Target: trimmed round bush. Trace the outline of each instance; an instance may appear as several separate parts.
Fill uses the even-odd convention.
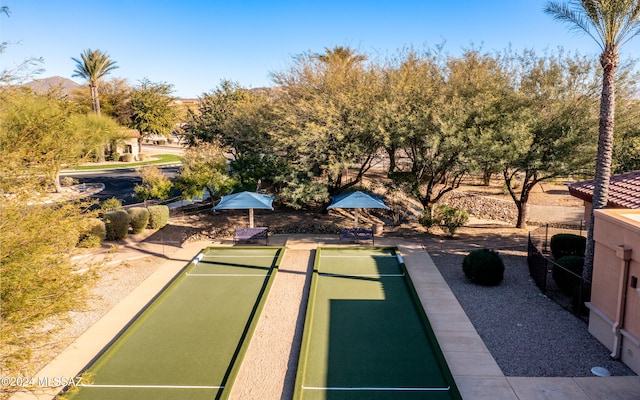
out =
[[[85,226],[83,226],[80,232],[78,244],[77,246],[81,248],[92,248],[99,247],[102,243],[106,236],[106,230],[105,223],[101,219],[95,218],[90,218],[85,221]]]
[[[566,256],[577,256],[584,257],[586,246],[586,238],[579,235],[563,233],[564,234],[557,234],[553,236],[550,241],[550,246],[551,252],[555,260],[558,260]]]
[[[148,207],[149,214],[149,227],[152,229],[159,229],[163,227],[168,223],[169,217],[169,210],[168,206],[164,205],[154,205]]]
[[[134,160],[134,155],[131,153],[123,153],[120,159],[123,162],[133,162]]]
[[[100,210],[105,211],[111,211],[118,210],[122,208],[122,202],[118,199],[116,197],[112,197],[108,199],[103,201],[100,205]]]
[[[565,256],[559,259],[554,263],[552,271],[552,278],[563,292],[568,295],[572,295],[576,287],[580,286],[584,263],[584,257],[569,255],[571,256]]]
[[[117,210],[108,212],[103,215],[103,219],[105,223],[106,233],[106,240],[120,240],[126,238],[128,234],[131,218],[127,211],[121,210]]]
[[[498,285],[503,280],[505,267],[503,261],[497,252],[486,248],[473,251],[466,255],[463,261],[463,271],[466,277],[476,284],[488,286]]]
[[[145,230],[149,222],[150,217],[150,213],[148,209],[143,207],[133,207],[126,210],[131,218],[131,225],[134,234],[140,233]]]

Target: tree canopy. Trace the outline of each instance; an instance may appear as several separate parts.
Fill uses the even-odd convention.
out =
[[[568,24],[571,29],[587,34],[603,49],[599,59],[602,69],[602,89],[600,99],[598,146],[595,169],[595,184],[592,198],[591,221],[594,221],[594,210],[607,207],[608,195],[613,155],[615,114],[615,83],[616,71],[620,61],[619,56],[619,51],[622,46],[640,34],[640,0],[570,0],[566,2],[549,1],[544,10],[557,20]],[[586,280],[591,280],[595,245],[593,237],[594,233],[594,224],[590,223],[588,227],[588,235],[584,269],[583,273]]]
[[[3,162],[0,168],[5,172],[4,177],[21,177],[16,180],[4,178],[2,185],[8,190],[13,190],[6,185],[24,186],[28,176],[39,185],[45,177],[45,183],[60,191],[59,174],[62,168],[77,165],[94,153],[104,143],[120,136],[120,128],[114,121],[107,117],[77,113],[73,104],[66,100],[44,95],[17,91],[2,97],[0,101],[3,107],[0,112],[0,142]]]
[[[151,135],[157,135],[168,137],[176,129],[179,122],[179,113],[173,101],[171,94],[173,90],[172,85],[164,83],[155,83],[144,78],[139,85],[132,90],[129,103],[131,111],[130,127],[139,131],[143,137]]]
[[[458,57],[448,56],[439,47],[421,52],[409,48],[383,63],[373,61],[349,48],[337,47],[319,54],[308,53],[295,57],[288,69],[272,74],[276,88],[264,91],[250,90],[225,80],[215,91],[204,95],[199,110],[190,116],[188,135],[191,144],[219,141],[232,156],[232,171],[243,181],[269,181],[284,203],[295,207],[326,203],[329,197],[360,184],[373,165],[385,165],[395,187],[403,188],[421,202],[428,212],[448,192],[456,188],[469,173],[480,173],[487,182],[496,172],[502,175],[517,207],[524,212],[529,191],[539,182],[566,174],[586,171],[594,150],[588,146],[594,114],[596,81],[592,63],[579,55],[571,56],[561,51],[540,56],[531,51],[491,53],[471,48]],[[522,213],[519,227],[527,217]],[[629,128],[627,137],[635,137]]]
[[[71,58],[76,64],[74,72],[72,76],[76,77],[80,77],[84,79],[88,82],[90,88],[93,105],[93,111],[100,116],[101,111],[98,93],[98,87],[102,78],[118,67],[115,61],[111,60],[108,54],[99,50],[86,49],[81,54],[80,58]]]

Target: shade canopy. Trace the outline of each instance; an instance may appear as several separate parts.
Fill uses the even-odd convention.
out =
[[[350,209],[355,209],[354,214],[354,222],[355,228],[358,228],[358,209],[365,208],[372,208],[389,210],[390,208],[384,204],[381,197],[359,191],[333,196],[332,199],[332,203],[326,208],[329,209],[337,208]]]
[[[250,227],[254,227],[253,218],[253,209],[266,209],[273,210],[272,203],[275,197],[253,192],[245,191],[221,197],[220,201],[216,206],[212,208],[215,211],[219,210],[238,209],[248,209],[250,218]]]
[[[389,210],[390,208],[386,206],[380,197],[359,191],[334,196],[331,205],[327,207],[328,209],[337,208],[379,208]]]

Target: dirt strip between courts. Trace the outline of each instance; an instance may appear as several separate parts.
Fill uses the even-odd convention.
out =
[[[316,250],[287,248],[281,262],[280,267],[259,320],[230,394],[230,399],[246,400],[250,399],[271,400],[292,398],[294,386],[308,294],[309,279]]]

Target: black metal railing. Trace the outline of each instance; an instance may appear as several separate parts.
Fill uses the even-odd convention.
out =
[[[588,310],[584,303],[590,300],[591,286],[591,282],[586,280],[581,276],[555,262],[538,249],[529,234],[527,258],[530,275],[541,292],[567,310],[571,311],[575,315],[584,321],[588,321]],[[562,284],[559,283],[562,278]]]

